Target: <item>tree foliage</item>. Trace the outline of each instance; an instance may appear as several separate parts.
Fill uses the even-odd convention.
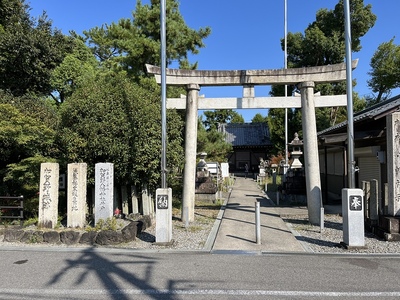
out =
[[[161,170],[160,164],[161,150],[161,112],[160,89],[153,79],[145,75],[144,68],[146,63],[158,65],[160,61],[160,1],[151,1],[147,6],[137,1],[136,11],[132,12],[132,19],[122,19],[117,22],[88,30],[83,38],[73,32],[67,37],[52,26],[45,13],[36,20],[29,15],[29,5],[23,0],[2,0],[0,4],[0,103],[2,120],[0,126],[0,151],[1,189],[6,192],[33,194],[38,183],[38,178],[31,175],[36,171],[39,176],[39,164],[44,161],[57,161],[64,165],[73,162],[84,162],[88,164],[89,182],[93,183],[94,164],[98,162],[114,162],[117,184],[128,184],[147,185],[151,190],[159,185]],[[195,68],[196,64],[189,63],[188,55],[197,53],[204,45],[203,41],[210,33],[210,28],[192,29],[187,26],[179,12],[179,3],[175,0],[167,0],[167,63],[178,62],[182,68]],[[167,157],[168,181],[173,180],[183,169],[183,126],[182,115],[170,109],[167,113]],[[167,88],[168,96],[178,97],[183,88]]]
[[[316,20],[307,27],[304,34],[300,33],[288,33],[287,40],[288,62],[288,67],[300,67],[317,66],[340,63],[343,62],[345,55],[345,34],[344,32],[345,24],[343,0],[340,0],[333,10],[323,9],[319,10],[316,15]],[[371,4],[365,5],[363,0],[350,0],[351,43],[352,51],[357,52],[361,50],[361,39],[375,23],[376,17],[372,12],[372,8]],[[284,41],[282,38],[282,50]]]
[[[207,130],[217,129],[218,128],[218,124],[229,123],[244,123],[244,119],[241,114],[240,114],[233,110],[229,109],[216,109],[218,110],[209,111],[205,111],[203,115],[207,118],[203,121],[203,124]]]
[[[268,118],[263,116],[259,113],[258,113],[252,118],[251,123],[263,123],[267,122]]]
[[[0,3],[0,33],[2,33],[8,28],[13,26],[17,23],[20,22],[24,24],[28,24],[31,22],[30,17],[28,11],[30,7],[23,2],[25,1],[7,0],[2,0]]]
[[[271,141],[274,145],[274,149],[273,151],[275,155],[282,153],[284,156],[285,144],[285,109],[274,108],[269,110],[268,119],[268,125],[270,132]],[[301,120],[301,114],[299,110],[295,109],[288,109],[288,136],[289,142],[293,138],[296,131],[302,137]]]
[[[305,29],[304,34],[299,32],[293,33],[288,33],[287,38],[288,68],[297,68],[342,63],[345,57],[345,24],[343,0],[340,0],[333,10],[323,9],[319,10],[316,15],[316,20]],[[350,0],[351,22],[351,44],[353,53],[361,50],[361,39],[375,23],[376,17],[372,12],[372,8],[371,4],[365,5],[363,0]],[[316,108],[317,129],[322,130],[346,119],[346,109],[342,107],[331,107],[329,108]],[[284,115],[284,109],[280,112],[274,109],[269,111],[269,121],[271,132],[276,138],[276,147],[282,147],[284,144],[282,132],[275,134],[271,129],[282,130],[280,118]],[[320,91],[322,95],[331,95],[346,94],[346,89],[345,81],[340,83],[316,84],[315,91]],[[356,93],[353,95],[354,109],[361,109],[365,107],[365,103]],[[280,96],[284,95],[284,87],[274,86],[271,91],[271,96]],[[289,119],[288,123],[297,126],[301,124],[291,118],[301,119],[300,112],[296,111]],[[297,90],[295,86],[288,86],[288,96]],[[302,127],[297,127],[296,132],[300,132]],[[284,38],[281,42],[282,50],[284,46]],[[289,137],[293,133],[290,128]]]
[[[16,98],[11,95],[0,92],[0,190],[2,194],[18,195],[22,194],[27,197],[36,195],[38,188],[39,171],[41,162],[48,161],[53,157],[57,157],[58,152],[54,145],[57,122],[57,114],[53,107],[48,102],[41,99],[24,97],[20,98]]]
[[[394,38],[387,42],[380,44],[377,50],[372,57],[370,62],[371,70],[368,74],[372,77],[368,82],[368,86],[372,89],[373,92],[378,94],[374,98],[373,103],[378,103],[387,99],[390,95],[391,90],[400,87],[400,46],[394,44]]]
[[[66,53],[71,50],[71,39],[65,36],[58,30],[52,28],[52,22],[48,19],[45,13],[37,19],[30,18],[28,12],[29,6],[25,4],[23,0],[9,0],[1,2],[0,13],[4,18],[1,22],[0,33],[0,89],[9,91],[16,96],[21,96],[29,92],[41,95],[49,95],[52,90],[50,79],[52,71],[61,63]]]
[[[74,91],[79,87],[80,87],[87,81],[93,79],[98,71],[98,62],[93,55],[91,51],[80,38],[76,37],[74,40],[74,47],[71,53],[68,53],[63,60],[54,70],[51,75],[50,82],[54,91],[53,94],[59,95],[54,97],[58,97],[58,102],[64,102],[67,97],[71,96]]]
[[[222,162],[226,161],[227,154],[232,151],[232,145],[225,141],[223,133],[219,132],[216,127],[209,130],[207,130],[199,120],[198,128],[197,145],[197,149],[198,153],[203,152],[207,153],[207,161],[213,161]]]
[[[146,184],[152,187],[156,186],[160,178],[161,129],[160,114],[160,105],[156,94],[143,89],[137,84],[133,83],[120,74],[113,77],[100,77],[95,80],[89,81],[81,88],[77,89],[75,93],[61,106],[61,127],[59,133],[60,142],[67,161],[84,162],[88,163],[88,176],[93,184],[94,165],[100,162],[112,162],[115,166],[115,177],[120,184],[130,182]],[[172,143],[168,145],[169,161],[169,166],[179,166],[183,161],[178,159],[182,154],[182,121],[171,111],[170,117],[169,137]]]
[[[123,70],[135,76],[145,75],[145,64],[161,65],[160,51],[161,47],[160,26],[160,1],[151,0],[149,5],[143,5],[141,1],[137,1],[136,8],[132,15],[133,19],[121,19],[116,23],[93,28],[84,33],[97,58],[101,61],[104,67],[116,70]],[[204,47],[203,39],[207,37],[211,31],[209,27],[203,28],[196,30],[189,28],[184,21],[179,11],[179,2],[175,0],[168,0],[166,3],[166,29],[167,33],[166,52],[167,64],[177,61],[181,65],[192,68],[196,67],[188,63],[188,53],[198,54],[200,48]]]

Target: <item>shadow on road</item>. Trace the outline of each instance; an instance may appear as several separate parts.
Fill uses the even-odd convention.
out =
[[[82,252],[82,254],[79,258],[72,260],[66,260],[67,266],[58,273],[47,285],[50,287],[55,284],[62,282],[64,276],[70,277],[72,272],[74,278],[76,278],[74,283],[77,289],[89,277],[96,276],[101,282],[110,299],[116,299],[120,300],[131,299],[132,295],[128,295],[123,291],[126,291],[126,284],[130,285],[131,289],[140,290],[148,297],[155,299],[176,299],[173,294],[168,293],[164,290],[159,290],[150,284],[152,274],[153,266],[157,263],[154,257],[149,257],[141,255],[137,255],[109,253],[99,253],[91,249]],[[138,277],[135,273],[135,264],[146,264],[146,269],[145,276]],[[105,255],[120,256],[126,256],[126,260],[112,261],[107,259]],[[124,287],[121,286],[124,282]]]

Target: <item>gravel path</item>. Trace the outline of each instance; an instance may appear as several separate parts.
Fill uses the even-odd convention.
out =
[[[366,249],[357,249],[347,250],[340,246],[340,244],[343,240],[343,225],[342,217],[338,215],[325,215],[324,229],[320,233],[320,226],[314,226],[309,223],[306,217],[302,216],[293,216],[284,218],[288,225],[298,237],[297,237],[310,252],[321,253],[359,253],[382,254],[400,254],[400,242],[388,242],[379,238],[373,234],[365,231],[365,243]]]

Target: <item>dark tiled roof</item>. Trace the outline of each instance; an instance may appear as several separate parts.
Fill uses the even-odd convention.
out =
[[[377,104],[370,107],[353,115],[353,119],[354,123],[361,122],[370,119],[378,119],[396,111],[400,111],[400,94],[390,99]],[[343,122],[319,132],[318,131],[318,135],[322,135],[337,131],[341,131],[347,128],[347,121]]]
[[[231,123],[227,124],[220,124],[219,130],[225,134],[225,140],[229,143],[234,147],[262,147],[271,146],[270,136],[268,127],[266,123],[250,123],[234,124]]]

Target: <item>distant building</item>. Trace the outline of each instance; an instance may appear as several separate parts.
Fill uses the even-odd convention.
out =
[[[260,158],[266,160],[270,153],[272,146],[268,125],[265,123],[231,123],[227,124],[220,124],[218,130],[225,134],[225,141],[231,144],[233,148],[233,152],[228,155],[229,171],[232,173],[244,173],[246,164],[248,164],[250,173],[259,172],[258,167],[260,163]]]

